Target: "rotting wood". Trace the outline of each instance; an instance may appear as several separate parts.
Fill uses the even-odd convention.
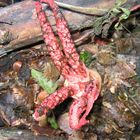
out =
[[[7,128],[9,129],[4,128],[0,130],[0,140],[28,140],[26,139],[31,140],[35,140],[33,139],[38,140],[61,140],[59,139],[64,140],[68,140],[62,136],[54,136],[56,135],[52,136],[38,135],[34,135],[31,131],[27,130],[18,129],[14,128]]]
[[[7,7],[0,9],[0,31],[4,30],[8,32],[8,37],[7,35],[5,41],[3,44],[0,42],[2,46],[0,46],[0,56],[5,55],[6,53],[11,51],[17,49],[31,45],[35,43],[37,43],[42,40],[42,36],[40,27],[38,22],[36,19],[36,14],[34,8],[34,4],[35,2],[31,0],[27,1],[24,1]],[[79,13],[73,12],[69,10],[62,9],[62,12],[64,15],[69,24],[70,31],[74,31],[89,27],[91,27],[96,18],[95,16],[84,15]],[[96,5],[98,8],[99,4],[101,8],[101,2],[106,3],[104,2],[108,3],[108,5],[103,4],[104,9],[105,8],[110,8],[114,6],[115,0],[100,0],[99,2],[91,0],[87,0],[86,3],[84,1],[78,0],[68,0],[67,3],[69,4],[82,6],[87,7],[91,7]],[[55,25],[53,18],[53,16],[51,16],[51,12],[47,10],[47,12],[52,25]],[[64,0],[57,0],[60,2],[64,2]],[[135,1],[132,1],[132,5],[134,5]]]

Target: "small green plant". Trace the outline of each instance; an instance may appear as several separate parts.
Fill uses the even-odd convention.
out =
[[[84,51],[80,53],[80,58],[85,64],[91,56],[91,54],[89,52],[85,51]]]
[[[47,119],[50,124],[52,128],[56,129],[60,128],[59,127],[56,120],[55,116],[52,112],[52,116],[47,118]]]
[[[114,27],[116,27],[114,28],[118,31],[123,29],[123,28],[129,32],[130,32],[122,23],[122,21],[128,19],[129,15],[130,17],[131,10],[130,12],[129,8],[126,8],[122,7],[123,4],[127,2],[127,0],[116,0],[116,3],[114,7],[107,12],[104,16],[97,18],[97,21],[96,19],[93,25],[94,31],[94,33],[97,35],[101,34],[103,29],[105,25],[106,24],[110,24],[112,20],[114,17],[118,17],[118,20]]]
[[[48,80],[47,77],[44,76],[43,73],[38,71],[34,69],[31,69],[31,75],[38,83],[46,92],[50,94],[56,91],[56,90],[58,86],[57,82],[53,82],[52,80]],[[53,115],[53,112],[51,116],[47,118],[47,120],[50,124],[52,128],[57,129],[58,127],[58,126],[54,113]]]
[[[38,83],[46,92],[50,94],[54,92],[57,88],[58,86],[57,82],[53,82],[52,80],[48,80],[47,77],[44,76],[43,73],[38,71],[34,69],[31,69],[31,75]]]
[[[80,53],[80,60],[84,62],[86,65],[87,66],[89,66],[92,61],[93,61],[92,54],[86,51],[84,51]]]
[[[116,4],[114,8],[110,11],[112,13],[110,14],[116,15],[120,14],[118,22],[115,24],[115,28],[116,30],[120,30],[124,28],[126,29],[121,22],[122,21],[128,19],[128,17],[129,17],[131,12],[128,8],[124,8],[120,5],[122,5],[122,0],[116,0]],[[123,3],[124,3],[128,0],[124,0]]]

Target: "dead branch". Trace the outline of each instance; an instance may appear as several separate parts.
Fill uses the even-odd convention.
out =
[[[5,54],[8,52],[24,47],[37,43],[42,40],[42,36],[40,26],[36,18],[35,6],[35,2],[31,0],[27,0],[29,1],[25,1],[3,8],[0,9],[0,46],[0,56]],[[94,21],[97,18],[94,16],[77,13],[76,12],[64,9],[61,9],[63,14],[68,22],[69,26],[69,27],[72,32],[78,30],[92,26]],[[73,0],[67,0],[67,4],[84,6],[85,7],[96,7],[105,8],[105,9],[113,7],[115,3],[115,0],[101,0],[98,2],[96,2],[92,0],[83,1]],[[55,23],[52,16],[50,11],[47,8],[46,10],[49,15],[49,19],[55,30]],[[98,15],[105,14],[103,13],[95,13]],[[63,2],[63,0],[58,0],[59,2]],[[134,1],[132,1],[133,6],[134,5]]]

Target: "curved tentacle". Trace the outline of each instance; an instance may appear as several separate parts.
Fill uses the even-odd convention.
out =
[[[72,129],[78,130],[84,125],[88,123],[89,121],[85,119],[82,119],[82,122],[80,118],[82,113],[84,113],[86,109],[87,103],[87,99],[85,98],[80,98],[77,100],[75,99],[71,105],[70,107],[69,114],[69,124]]]
[[[67,26],[67,23],[59,9],[57,5],[58,4],[55,4],[54,0],[40,0],[40,2],[45,2],[43,3],[49,4],[49,5],[53,12],[54,16],[56,20],[56,23],[58,34],[60,38],[65,54],[67,58],[72,57],[70,58],[74,59],[75,62],[79,62],[79,56],[77,52],[76,51],[75,46],[74,48],[74,43],[71,37],[69,30]]]
[[[49,109],[53,109],[54,108],[59,104],[63,102],[66,98],[69,98],[67,97],[71,94],[72,90],[71,92],[70,88],[63,87],[61,88],[52,94],[46,97],[39,107],[36,108],[33,116],[35,120],[39,121],[38,120],[38,118],[43,115],[47,113]]]
[[[92,108],[94,103],[98,97],[99,95],[99,93],[96,82],[95,80],[91,81],[90,81],[86,88],[85,92],[79,99],[75,100],[74,101],[71,106],[70,109],[69,113],[70,119],[69,121],[70,127],[76,130],[80,129],[82,126],[90,122],[86,119],[86,118],[90,112]]]

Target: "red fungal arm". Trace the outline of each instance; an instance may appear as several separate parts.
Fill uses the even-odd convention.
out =
[[[70,127],[76,130],[78,130],[84,125],[90,122],[86,119],[86,118],[90,112],[92,108],[94,103],[98,97],[99,96],[99,92],[97,86],[97,84],[95,80],[91,81],[90,82],[86,88],[85,92],[79,99],[75,100],[74,101],[71,106],[70,109],[69,113],[70,115],[69,114],[70,118],[69,121]]]
[[[41,115],[42,117],[42,115],[47,113],[49,109],[53,109],[54,108],[59,104],[63,102],[67,97],[68,99],[68,96],[71,96],[69,95],[73,93],[68,91],[70,91],[70,88],[62,87],[62,88],[58,90],[52,94],[46,97],[39,107],[35,109],[34,116],[33,116],[35,120],[39,121],[38,120]]]
[[[62,63],[66,63],[64,62],[60,62],[63,61],[64,57],[64,56],[61,50],[58,42],[55,36],[54,35],[53,31],[50,24],[49,23],[46,16],[44,10],[43,12],[42,7],[40,3],[41,2],[36,2],[36,8],[37,16],[39,20],[41,28],[42,28],[44,40],[47,45],[48,45],[48,49],[49,53],[51,56],[51,57],[55,64],[59,71],[60,69],[61,71]]]
[[[86,107],[87,99],[88,98],[84,98],[84,97],[82,98],[77,99],[79,100],[74,100],[70,107],[69,114],[69,124],[72,129],[78,130],[84,125],[88,123],[90,121],[88,121],[84,118],[83,120],[83,117],[81,121],[81,114],[85,112],[83,111],[85,111],[87,106]]]
[[[79,64],[79,56],[75,49],[73,39],[72,41],[71,35],[69,31],[67,23],[63,16],[58,8],[58,6],[54,3],[52,6],[50,5],[52,9],[54,16],[56,20],[56,24],[59,37],[61,41],[63,48],[64,51],[67,58],[68,60],[68,58],[73,59],[74,63],[75,61],[74,65],[77,61]],[[44,1],[48,1],[46,0],[41,0]]]

